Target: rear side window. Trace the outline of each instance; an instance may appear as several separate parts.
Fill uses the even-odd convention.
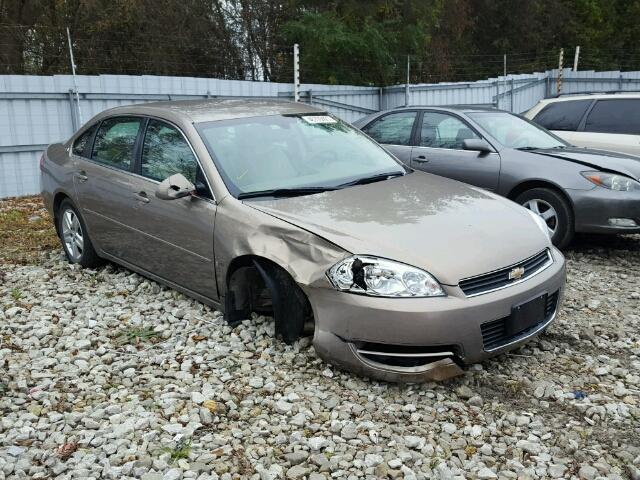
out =
[[[367,134],[381,144],[400,145],[410,145],[413,126],[416,116],[416,112],[399,112],[397,113],[387,114],[371,123],[366,127],[362,129]]]
[[[142,119],[135,117],[118,117],[104,120],[100,126],[96,135],[92,155],[92,159],[100,163],[117,168],[125,170],[129,170],[133,162],[133,157],[136,140],[141,124]]]
[[[197,161],[190,147],[180,132],[174,127],[162,121],[151,119],[148,124],[143,144],[141,167],[141,175],[158,181],[162,181],[175,173],[182,173],[191,183],[196,184]]]
[[[577,131],[582,118],[593,101],[589,99],[585,100],[563,101],[552,103],[543,108],[536,116],[533,121],[549,130],[570,131]]]
[[[73,145],[72,150],[73,154],[86,157],[90,156],[90,145],[88,145],[92,137],[96,127],[95,125],[88,129],[82,134],[77,138]]]
[[[587,117],[584,130],[590,132],[608,133],[629,134],[640,134],[640,100],[632,99],[616,99],[614,100],[599,100],[594,106]]]

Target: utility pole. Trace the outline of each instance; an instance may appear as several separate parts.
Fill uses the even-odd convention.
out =
[[[294,56],[294,88],[294,101],[299,103],[300,99],[300,87],[299,64],[299,45],[296,43],[293,50]]]
[[[83,124],[82,114],[76,76],[76,67],[73,54],[72,43],[69,28],[66,28],[67,33],[69,49],[72,71],[73,81],[76,97],[79,125]]]
[[[577,72],[578,68],[579,57],[580,53],[580,46],[577,46],[575,52],[573,68],[574,73],[575,72]]]
[[[558,74],[557,81],[557,94],[560,95],[562,90],[563,72],[564,53],[564,49],[562,48],[560,49],[559,58]]]
[[[409,106],[410,102],[410,55],[407,55],[407,64],[406,77],[405,98],[405,106]]]

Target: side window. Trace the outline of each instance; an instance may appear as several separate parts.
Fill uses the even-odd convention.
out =
[[[584,130],[589,132],[628,134],[640,134],[640,100],[632,99],[616,99],[614,100],[598,100],[587,117]]]
[[[580,125],[580,121],[593,101],[589,99],[587,100],[559,101],[545,106],[535,117],[533,121],[545,128],[549,130],[568,131],[576,131]]]
[[[162,121],[151,119],[148,124],[143,144],[141,167],[141,175],[154,180],[161,181],[174,174],[181,173],[192,183],[196,184],[196,174],[198,167],[197,161],[187,142],[179,131],[174,127]]]
[[[420,136],[420,145],[425,147],[455,149],[463,149],[463,141],[467,139],[476,139],[480,138],[469,126],[459,119],[448,114],[432,112],[424,112]]]
[[[94,125],[88,129],[76,139],[73,145],[72,149],[72,153],[79,156],[90,156],[90,152],[87,150],[89,146],[88,144],[90,141],[95,130],[96,126]]]
[[[416,116],[416,112],[400,112],[385,115],[370,124],[362,130],[379,143],[383,144],[400,145],[410,145],[413,126]]]
[[[117,117],[104,120],[97,132],[92,154],[92,159],[100,163],[128,171],[133,161],[133,156],[136,139],[141,125],[141,119],[134,117]]]

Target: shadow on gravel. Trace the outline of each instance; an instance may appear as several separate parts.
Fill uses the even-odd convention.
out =
[[[618,250],[635,250],[640,252],[640,235],[609,235],[587,234],[577,234],[571,245],[565,249],[566,253],[572,252],[581,253],[585,253],[594,249],[606,249],[612,252]]]

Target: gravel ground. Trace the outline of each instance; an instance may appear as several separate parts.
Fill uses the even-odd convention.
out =
[[[256,317],[233,329],[225,324],[219,312],[119,267],[107,266],[94,272],[67,265],[58,251],[43,254],[37,264],[0,266],[0,478],[78,478],[207,479],[440,478],[519,479],[552,478],[640,478],[640,236],[621,238],[585,238],[567,252],[569,275],[566,299],[558,320],[545,336],[512,353],[468,368],[463,376],[441,384],[399,385],[376,382],[336,370],[316,356],[307,338],[290,347],[273,338],[273,325],[269,318]]]

